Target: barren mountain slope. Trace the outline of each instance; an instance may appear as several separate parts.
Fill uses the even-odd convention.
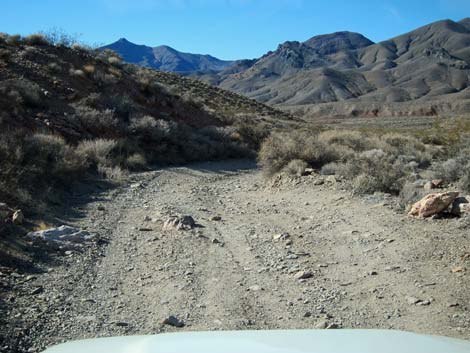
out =
[[[301,106],[300,110],[312,112],[317,108],[307,106],[320,103],[339,102],[333,105],[331,115],[350,115],[350,104],[375,103],[388,103],[392,111],[400,112],[400,102],[410,102],[414,104],[406,114],[415,114],[423,109],[432,115],[431,100],[438,110],[449,111],[453,109],[462,112],[460,101],[469,99],[468,87],[470,79],[470,32],[467,19],[458,23],[448,20],[436,22],[395,38],[379,43],[373,44],[358,34],[341,32],[329,35],[315,37],[305,42],[287,42],[279,46],[276,51],[268,53],[245,70],[234,73],[220,72],[217,80],[212,78],[212,82],[218,82],[221,87],[241,93],[265,103],[284,106]],[[374,109],[365,110],[365,114],[374,114]],[[378,111],[384,115],[390,114],[386,111]]]

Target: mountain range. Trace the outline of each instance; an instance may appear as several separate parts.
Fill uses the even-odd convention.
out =
[[[182,72],[215,85],[244,95],[262,102],[305,115],[315,116],[334,115],[428,115],[451,112],[464,112],[470,110],[470,17],[457,22],[449,20],[435,22],[385,41],[375,43],[360,34],[346,31],[317,36],[303,42],[291,41],[280,44],[276,50],[267,53],[258,59],[227,62],[208,56],[180,53],[173,49],[172,65],[162,65],[161,54],[154,61],[158,65],[150,65],[152,59],[140,53],[159,53],[158,47],[151,50],[136,49],[142,46],[120,45],[121,40],[108,46],[122,55],[125,60],[150,66],[162,70]],[[135,48],[128,51],[121,48]],[[211,58],[205,61],[201,58]]]
[[[233,64],[233,61],[227,61],[221,60],[209,55],[193,54],[180,52],[168,46],[163,45],[155,47],[151,47],[143,45],[138,45],[131,42],[124,38],[122,38],[117,41],[109,45],[104,46],[100,49],[110,49],[120,54],[126,62],[132,63],[164,71],[183,73],[189,73],[198,71],[222,70]]]

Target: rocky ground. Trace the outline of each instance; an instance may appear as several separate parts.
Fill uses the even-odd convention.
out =
[[[138,174],[125,186],[109,191],[85,204],[71,200],[75,217],[71,224],[98,234],[100,240],[80,249],[47,251],[52,260],[38,264],[39,271],[34,275],[3,269],[1,273],[3,314],[8,324],[1,331],[0,352],[37,352],[53,344],[74,339],[118,335],[153,334],[167,331],[296,328],[378,328],[406,330],[470,339],[470,283],[466,270],[470,262],[468,220],[455,218],[427,220],[411,219],[395,209],[393,199],[379,195],[367,198],[354,197],[333,180],[322,181],[319,176],[308,176],[291,182],[267,185],[258,169],[250,162],[207,163]],[[172,215],[191,215],[197,226],[189,230],[162,230],[163,223]]]

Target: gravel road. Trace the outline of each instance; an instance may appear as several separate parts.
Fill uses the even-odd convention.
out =
[[[406,330],[470,339],[470,283],[468,279],[470,232],[466,222],[458,219],[412,220],[393,209],[393,199],[381,196],[365,198],[354,197],[342,188],[341,183],[319,181],[319,176],[309,176],[274,187],[267,184],[254,164],[245,160],[199,164],[132,175],[131,183],[107,192],[75,210],[79,215],[70,224],[98,233],[102,240],[79,251],[57,252],[50,250],[53,262],[40,264],[42,272],[33,276],[25,273],[2,274],[2,279],[14,289],[6,295],[4,306],[8,321],[0,352],[38,352],[50,345],[68,340],[116,335],[149,334],[172,331],[197,330],[300,328],[378,328]],[[171,215],[191,215],[198,225],[193,229],[184,231],[162,231],[163,222]],[[162,323],[171,316],[172,323],[178,327]]]

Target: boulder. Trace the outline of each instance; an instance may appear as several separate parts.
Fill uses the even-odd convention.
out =
[[[27,234],[28,237],[34,239],[39,239],[43,240],[47,242],[64,243],[81,243],[87,241],[93,240],[96,236],[96,235],[84,230],[73,227],[62,225],[62,226],[55,228],[33,232]]]
[[[465,196],[467,197],[458,197],[452,202],[451,209],[451,213],[454,215],[459,216],[463,214],[470,214],[470,196]]]
[[[419,201],[414,204],[408,214],[410,216],[418,217],[420,218],[429,217],[439,213],[447,209],[458,196],[460,194],[457,192],[445,192],[443,193],[433,193],[429,194]]]
[[[22,211],[21,210],[17,210],[13,213],[12,218],[12,220],[13,224],[17,225],[21,225],[22,224],[24,220],[24,216]]]
[[[423,187],[424,189],[429,191],[430,190],[440,188],[443,186],[444,182],[442,179],[433,179],[435,180],[431,180],[425,183]]]
[[[189,230],[194,228],[196,224],[194,220],[191,216],[171,216],[169,219],[164,222],[163,226],[163,230]]]

